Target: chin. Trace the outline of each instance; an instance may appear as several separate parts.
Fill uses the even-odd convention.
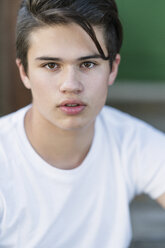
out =
[[[64,123],[59,124],[58,126],[61,130],[68,131],[78,131],[86,127],[86,125],[87,127],[89,123],[84,121],[83,119],[83,122],[79,120],[80,121],[71,120],[69,121],[68,121]]]

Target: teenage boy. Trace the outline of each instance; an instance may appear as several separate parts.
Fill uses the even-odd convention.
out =
[[[143,122],[110,107],[104,107],[108,89],[108,85],[112,85],[117,75],[120,58],[119,52],[122,42],[122,27],[118,17],[117,7],[113,0],[27,0],[22,2],[17,21],[17,63],[23,84],[32,92],[32,104],[14,113],[2,118],[0,122],[0,237],[0,247],[55,248],[128,248],[131,238],[131,232],[129,212],[129,203],[135,195],[145,192],[165,206],[165,152],[165,136],[161,133]]]

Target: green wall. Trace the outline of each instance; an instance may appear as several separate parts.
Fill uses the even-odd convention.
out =
[[[119,72],[118,79],[121,80],[125,80],[134,81],[138,80],[145,81],[160,81],[165,82],[165,0],[143,0],[139,1],[135,0],[116,0],[118,5],[120,18],[123,24],[124,28],[124,41],[123,46],[121,52],[122,59]]]

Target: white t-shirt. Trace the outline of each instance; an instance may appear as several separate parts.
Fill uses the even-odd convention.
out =
[[[148,194],[153,198],[156,198],[165,192],[165,135],[144,123],[128,115],[109,107],[104,107],[96,120],[95,127],[95,134],[91,148],[87,156],[80,166],[71,170],[63,170],[52,167],[41,158],[33,149],[26,136],[24,128],[24,117],[28,107],[0,119],[0,247],[7,248],[122,248],[128,248],[131,238],[131,231],[129,211],[129,203],[135,195],[144,192]]]

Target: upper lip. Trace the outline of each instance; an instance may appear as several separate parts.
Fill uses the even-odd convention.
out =
[[[81,106],[85,106],[87,105],[83,102],[79,100],[66,100],[62,102],[57,106],[59,107],[64,106],[68,104],[76,104]]]

